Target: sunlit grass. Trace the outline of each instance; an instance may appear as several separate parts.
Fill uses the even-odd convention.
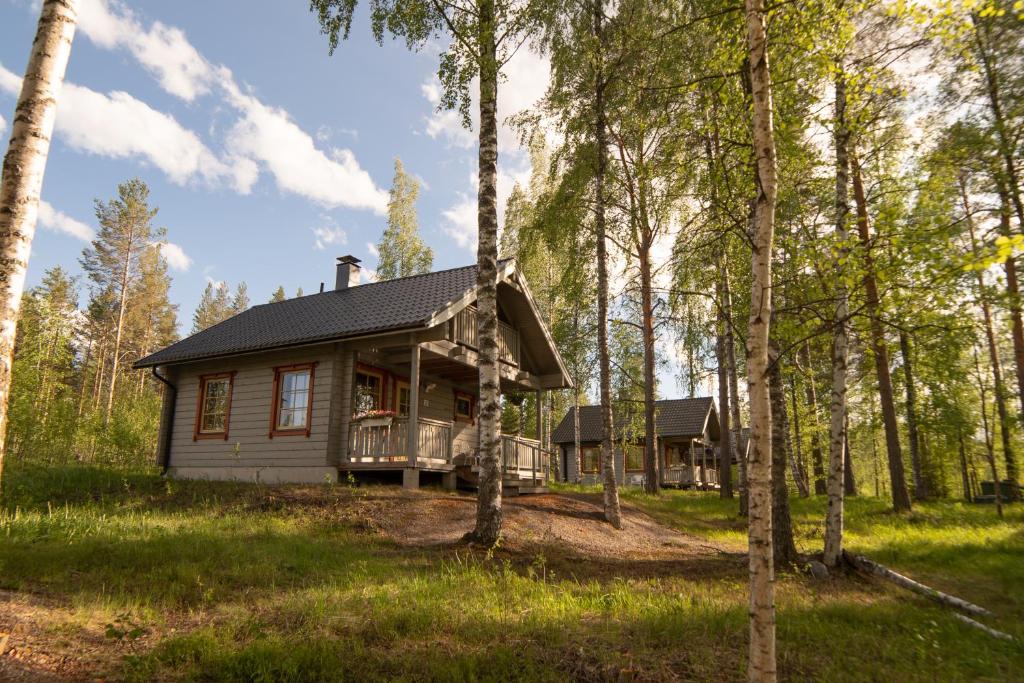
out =
[[[128,475],[94,470],[13,467],[7,470],[0,516],[0,587],[51,597],[76,609],[62,637],[74,638],[76,626],[103,624],[126,612],[153,632],[148,643],[105,674],[112,678],[208,680],[491,680],[640,679],[734,680],[742,676],[746,631],[746,584],[742,571],[715,576],[646,572],[642,562],[577,581],[543,556],[487,555],[459,550],[405,550],[364,529],[350,503],[363,493],[343,486],[324,487],[316,505],[295,507],[277,500],[275,488],[195,482],[165,482],[150,471]],[[963,626],[943,610],[897,590],[849,579],[819,582],[792,573],[779,580],[779,671],[796,680],[1006,680],[1016,678],[1024,660],[1020,649]],[[907,517],[889,514],[884,501],[850,500],[847,538],[853,549],[998,610],[998,627],[1024,638],[1024,614],[1016,597],[1022,586],[1021,513],[1015,509],[1000,523],[990,508],[936,502]],[[669,492],[654,498],[629,489],[623,499],[682,531],[740,550],[745,546],[745,521],[735,514],[735,501],[722,501],[712,494]],[[802,549],[811,552],[820,546],[822,501],[795,501],[794,516]]]

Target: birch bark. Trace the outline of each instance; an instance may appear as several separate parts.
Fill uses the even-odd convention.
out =
[[[750,456],[748,462],[750,611],[750,652],[748,664],[748,678],[751,682],[767,683],[776,681],[776,660],[773,553],[772,545],[771,408],[768,383],[768,344],[771,309],[772,253],[777,185],[776,153],[774,140],[772,92],[766,30],[766,12],[763,0],[745,0],[747,39],[753,104],[752,119],[752,137],[757,169],[757,196],[755,204],[752,246],[752,280],[747,355],[748,392],[751,416]]]
[[[835,79],[835,106],[834,139],[836,161],[835,186],[835,208],[836,216],[835,239],[838,244],[835,267],[836,279],[836,302],[833,320],[834,331],[832,355],[832,378],[830,409],[830,432],[827,486],[828,499],[823,560],[826,566],[834,567],[841,561],[844,517],[845,420],[847,393],[848,339],[848,293],[846,281],[849,258],[847,219],[849,210],[848,201],[848,143],[849,135],[846,120],[846,77],[841,57],[837,62],[837,75]]]
[[[502,468],[500,460],[500,380],[498,368],[497,321],[497,157],[497,106],[498,70],[496,45],[494,0],[479,0],[477,7],[478,15],[480,136],[479,141],[478,255],[477,295],[479,346],[479,407],[478,414],[480,449],[480,471],[476,525],[470,539],[492,547],[500,536],[502,521]]]
[[[3,162],[2,179],[0,183],[0,477],[2,472],[16,331],[28,263],[37,222],[41,188],[57,110],[57,105],[75,32],[78,12],[78,0],[44,0],[37,28],[13,118],[9,146]]]
[[[603,0],[593,0],[593,31],[598,47],[597,65],[595,83],[595,147],[597,152],[595,175],[595,221],[598,277],[597,310],[599,360],[600,405],[602,429],[601,456],[602,461],[604,514],[607,521],[617,529],[621,528],[621,511],[615,473],[613,445],[613,419],[611,401],[611,374],[607,327],[609,290],[607,256],[605,201],[605,180],[607,165],[607,127],[605,105],[605,92],[606,84],[603,65],[605,42],[603,27]]]

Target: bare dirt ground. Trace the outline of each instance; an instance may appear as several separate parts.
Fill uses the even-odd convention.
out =
[[[83,625],[73,611],[48,599],[20,592],[0,590],[0,681],[39,682],[78,680],[93,680],[86,672],[108,669],[122,654],[104,637],[104,627]]]
[[[571,569],[570,574],[582,578],[608,578],[617,574],[633,577],[651,576],[675,573],[693,577],[744,573],[745,556],[709,542],[668,528],[633,506],[622,503],[622,530],[616,530],[604,521],[600,495],[571,495],[548,493],[507,498],[503,502],[503,530],[499,553],[514,560],[529,560],[541,552],[550,560]],[[369,490],[351,506],[351,511],[364,524],[376,530],[403,547],[441,550],[462,546],[462,536],[473,529],[476,511],[476,495],[380,488]]]

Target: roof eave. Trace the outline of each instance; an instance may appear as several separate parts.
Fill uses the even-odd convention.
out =
[[[389,334],[417,331],[431,327],[428,320],[426,324],[422,321],[414,325],[406,325],[373,331],[373,332],[339,336],[335,335],[292,343],[278,344],[252,349],[198,356],[174,360],[149,362],[149,359],[158,354],[153,354],[132,364],[132,369],[142,369],[152,367],[180,365],[262,353],[274,351],[320,345],[337,342],[362,339]]]

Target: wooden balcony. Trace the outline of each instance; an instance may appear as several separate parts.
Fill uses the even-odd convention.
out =
[[[353,421],[351,426],[347,462],[357,464],[409,464],[409,422],[407,417],[397,417],[384,425],[369,421],[359,422]],[[450,465],[452,461],[452,423],[422,418],[418,418],[419,445],[417,465]]]
[[[449,325],[449,340],[475,350],[479,352],[479,337],[476,307],[468,306],[457,313]],[[499,320],[497,339],[499,360],[514,366],[520,366],[520,348],[518,331],[510,325]]]

